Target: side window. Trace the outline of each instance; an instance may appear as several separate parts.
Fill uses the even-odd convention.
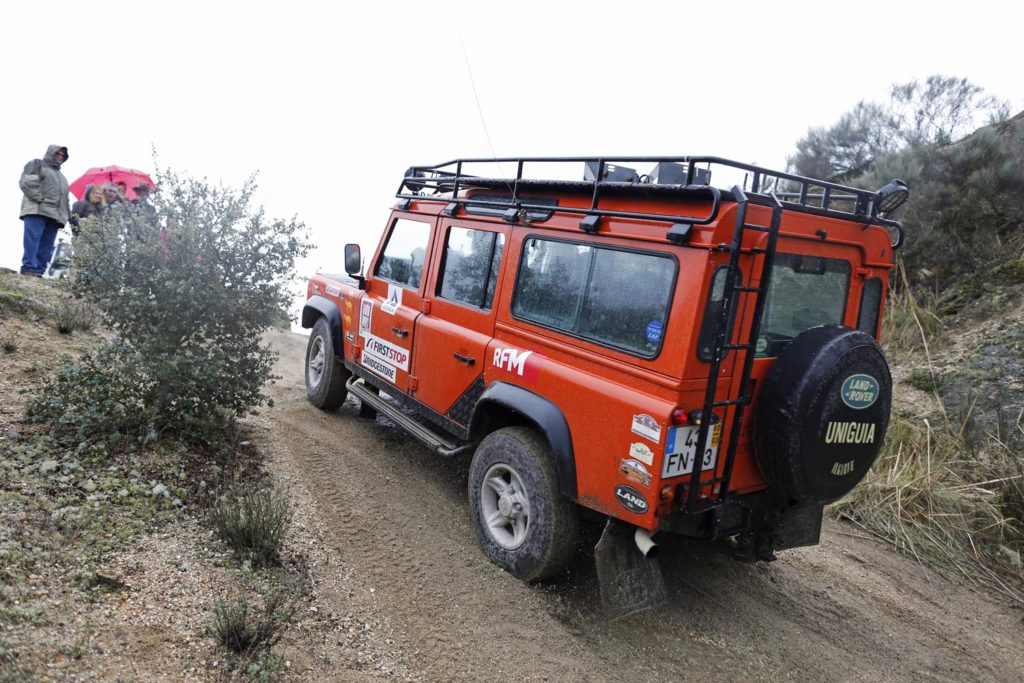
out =
[[[882,281],[877,278],[871,278],[864,283],[858,321],[858,329],[876,338],[882,293]]]
[[[709,362],[713,359],[716,337],[720,323],[720,317],[722,301],[724,297],[726,278],[728,274],[728,266],[722,265],[715,272],[709,297],[704,309],[703,319],[698,338],[698,358],[703,361]],[[736,296],[735,293],[731,307],[732,314],[727,332],[727,339],[731,339],[733,324],[736,317]]]
[[[430,224],[406,219],[396,219],[382,256],[377,265],[375,275],[400,285],[416,288],[420,285],[430,234]]]
[[[627,251],[604,247],[531,238],[526,241],[517,279],[517,289],[511,310],[514,316],[614,348],[645,357],[653,357],[660,350],[676,273],[676,263],[672,258],[658,254]]]
[[[491,308],[495,291],[495,286],[505,238],[501,233],[454,227],[449,228],[446,242],[440,283],[438,293],[439,297],[463,303],[486,310]]]

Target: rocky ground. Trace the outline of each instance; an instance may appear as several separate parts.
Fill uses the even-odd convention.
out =
[[[782,553],[775,564],[740,565],[706,547],[672,538],[662,540],[662,560],[671,599],[667,608],[610,624],[601,617],[591,550],[598,530],[590,528],[574,564],[553,584],[525,585],[491,565],[476,546],[465,498],[467,461],[438,459],[383,420],[361,420],[352,401],[333,414],[310,407],[301,382],[305,337],[276,332],[271,340],[281,354],[273,406],[250,420],[246,437],[268,472],[290,495],[297,512],[278,569],[255,570],[237,560],[212,532],[195,497],[197,469],[182,469],[173,460],[149,457],[101,467],[88,453],[52,458],[38,448],[39,427],[22,422],[23,387],[34,387],[51,368],[58,348],[78,351],[97,340],[91,331],[58,336],[44,312],[28,306],[0,322],[0,340],[15,339],[19,348],[0,355],[0,680],[360,680],[475,681],[488,679],[609,681],[736,680],[1020,680],[1024,670],[1022,610],[928,569],[844,524],[826,523],[821,546]],[[242,662],[219,645],[210,633],[214,604],[246,594],[255,606],[282,586],[292,593],[296,610],[272,657]],[[10,291],[12,275],[0,273],[0,297]],[[18,279],[19,301],[32,298]]]

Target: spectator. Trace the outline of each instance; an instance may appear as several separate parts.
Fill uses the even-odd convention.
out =
[[[19,182],[23,197],[20,216],[24,223],[23,254],[21,274],[41,277],[48,264],[53,252],[56,235],[69,220],[68,181],[59,169],[68,157],[68,148],[58,145],[50,145],[42,159],[34,159],[26,164]]]
[[[107,207],[110,208],[122,203],[122,196],[119,192],[118,187],[111,183],[105,183],[102,188],[104,198]]]
[[[71,209],[70,222],[72,226],[72,232],[76,237],[80,231],[80,221],[85,218],[95,217],[101,214],[106,208],[106,204],[102,189],[99,185],[88,185],[85,190],[83,199],[76,202]]]

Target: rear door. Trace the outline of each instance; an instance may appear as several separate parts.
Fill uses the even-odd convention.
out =
[[[467,427],[472,408],[482,389],[486,347],[494,336],[495,308],[500,282],[502,260],[511,230],[501,225],[444,219],[441,224],[437,253],[433,260],[430,289],[424,296],[427,312],[416,320],[416,344],[414,357],[415,397],[435,411]]]
[[[367,371],[404,392],[408,392],[415,321],[420,312],[421,302],[428,273],[429,253],[434,219],[411,215],[395,214],[367,284],[367,294],[361,299],[359,317],[359,332],[361,349],[359,363]]]

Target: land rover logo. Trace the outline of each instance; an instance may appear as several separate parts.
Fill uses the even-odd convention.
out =
[[[642,494],[637,490],[630,486],[624,485],[618,485],[615,490],[615,494],[616,498],[621,505],[628,510],[636,514],[644,514],[648,509],[648,503]]]
[[[876,379],[868,375],[862,374],[856,374],[847,378],[843,383],[841,389],[841,396],[843,401],[848,407],[859,410],[867,408],[874,404],[879,395],[879,385]]]

